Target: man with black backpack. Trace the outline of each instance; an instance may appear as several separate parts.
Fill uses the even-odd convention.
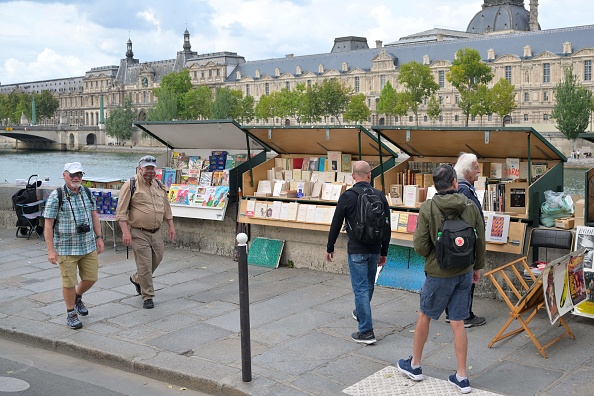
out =
[[[485,266],[485,234],[483,221],[475,204],[459,192],[455,169],[447,163],[436,168],[433,173],[433,179],[437,194],[421,205],[413,243],[415,251],[426,259],[424,267],[426,278],[420,294],[420,308],[414,334],[413,353],[409,359],[400,359],[397,364],[398,370],[417,382],[424,379],[421,366],[422,352],[428,336],[431,319],[438,320],[445,308],[449,309],[450,324],[453,330],[455,350],[457,361],[457,372],[449,377],[449,382],[456,386],[461,393],[469,393],[471,389],[466,372],[466,366],[468,342],[464,322],[468,315],[470,302],[470,287],[480,279],[480,270]]]
[[[82,185],[83,169],[79,162],[65,163],[63,175],[65,182],[64,186],[53,191],[48,197],[43,215],[45,219],[44,236],[48,252],[48,261],[53,264],[58,265],[62,276],[62,291],[67,310],[67,325],[73,329],[80,329],[83,325],[77,315],[86,316],[89,312],[82,300],[82,295],[91,288],[98,278],[98,255],[104,251],[104,245],[101,233],[101,226],[96,208],[96,203],[87,187]],[[77,279],[77,268],[80,278],[80,283]]]
[[[356,342],[367,344],[374,344],[376,340],[373,328],[370,302],[373,296],[375,280],[378,266],[382,266],[386,263],[390,238],[390,209],[384,194],[371,186],[371,169],[369,164],[364,161],[353,162],[353,180],[356,182],[353,187],[345,191],[339,198],[330,228],[325,256],[326,261],[331,262],[334,256],[334,246],[344,221],[348,237],[347,249],[349,269],[352,287],[354,293],[355,307],[352,313],[353,317],[359,322],[358,331],[352,334],[352,339]]]

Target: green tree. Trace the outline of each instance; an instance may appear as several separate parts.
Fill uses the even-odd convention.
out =
[[[514,91],[515,87],[505,78],[501,78],[491,89],[492,95],[491,93],[492,108],[494,112],[500,116],[502,120],[507,115],[511,115],[512,113],[517,107],[515,99],[516,94]]]
[[[44,90],[39,94],[34,94],[35,101],[36,105],[36,112],[37,116],[40,120],[44,119],[48,119],[54,117],[55,113],[58,109],[60,105],[59,100],[48,90]]]
[[[147,114],[147,119],[150,121],[171,121],[177,118],[177,96],[173,93],[169,91],[162,91],[155,106],[148,109]]]
[[[237,101],[237,97],[233,94],[229,88],[217,88],[213,102],[211,104],[211,115],[212,119],[228,119],[233,118],[233,114],[236,106]]]
[[[6,125],[8,124],[8,120],[11,112],[9,108],[9,102],[8,95],[6,94],[0,94],[0,123]]]
[[[389,81],[384,85],[380,94],[379,100],[377,104],[377,111],[379,114],[383,114],[387,117],[394,116],[397,102],[397,93]],[[387,121],[386,124],[390,124]]]
[[[116,138],[118,141],[131,139],[134,129],[133,122],[136,118],[136,111],[132,105],[132,101],[130,97],[126,97],[122,105],[112,110],[106,120],[105,126],[107,135]]]
[[[439,118],[442,112],[439,102],[439,101],[435,95],[432,95],[429,99],[427,109],[427,116],[434,122]]]
[[[266,95],[262,95],[259,100],[255,107],[254,114],[256,119],[265,121],[268,123],[269,118],[274,118],[272,109],[273,107],[271,97]]]
[[[473,49],[465,48],[457,51],[455,59],[452,65],[446,75],[447,80],[459,91],[460,95],[458,106],[466,117],[465,126],[468,126],[470,111],[473,104],[473,95],[481,84],[487,84],[493,79],[493,73],[490,67],[481,61],[481,57],[478,51]]]
[[[396,94],[396,103],[393,110],[394,115],[399,117],[402,124],[402,118],[407,114],[410,107],[410,103],[411,99],[408,92],[400,92]]]
[[[352,96],[348,105],[343,115],[345,121],[352,121],[358,124],[369,119],[371,111],[368,107],[365,102],[366,98],[364,94],[360,93]]]
[[[322,108],[322,114],[324,117],[333,116],[338,124],[340,124],[340,117],[344,112],[350,100],[351,93],[351,89],[336,79],[325,79],[321,84],[319,92]]]
[[[575,150],[575,141],[581,133],[585,131],[588,125],[591,111],[592,111],[592,93],[581,85],[573,73],[573,66],[565,69],[563,79],[555,86],[554,91],[556,104],[550,116],[556,120],[556,127],[572,144],[572,150]]]
[[[248,123],[252,121],[255,117],[254,106],[254,99],[251,95],[247,95],[242,98],[239,104],[240,106],[240,114],[237,120],[241,123]]]
[[[212,90],[206,86],[200,86],[195,89],[192,89],[184,94],[183,101],[183,112],[179,117],[186,120],[205,119],[209,119],[211,112],[211,104],[213,100]]]
[[[188,69],[184,69],[178,72],[172,72],[164,76],[159,87],[154,89],[153,91],[156,97],[160,98],[164,91],[168,91],[170,94],[174,94],[177,99],[177,112],[180,116],[186,114],[184,106],[184,98],[186,93],[190,91],[193,87]]]
[[[429,97],[435,93],[440,88],[433,75],[429,66],[413,61],[401,66],[398,78],[398,82],[404,85],[405,91],[407,94],[407,104],[415,116],[416,125],[419,126],[418,114],[418,110],[424,99]]]
[[[293,90],[291,90],[284,88],[280,91],[279,100],[279,112],[282,118],[291,117],[296,119],[299,124],[300,122],[302,103],[302,101],[305,89],[305,83],[301,83]]]
[[[470,110],[470,115],[474,117],[479,116],[480,118],[480,125],[483,126],[483,118],[485,115],[489,115],[493,114],[492,101],[492,91],[484,84],[480,84],[475,91],[471,94],[469,102],[471,103]]]
[[[320,86],[318,83],[308,86],[303,97],[302,118],[305,123],[314,123],[319,121],[324,114],[322,99],[320,93]]]

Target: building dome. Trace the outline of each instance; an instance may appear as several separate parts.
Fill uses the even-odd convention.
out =
[[[523,5],[523,1],[506,0],[486,0],[481,11],[476,14],[470,22],[466,31],[469,33],[476,33],[480,34],[489,33],[500,31],[530,31],[530,15]]]

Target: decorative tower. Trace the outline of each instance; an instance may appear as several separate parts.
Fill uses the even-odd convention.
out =
[[[186,29],[184,32],[184,37],[183,52],[186,53],[190,53],[191,51],[190,34],[188,30]]]
[[[127,45],[126,58],[129,64],[130,63],[133,61],[134,52],[133,54],[132,46],[132,42],[130,39],[127,41]]]
[[[539,29],[538,16],[538,0],[530,0],[530,31],[538,31]]]

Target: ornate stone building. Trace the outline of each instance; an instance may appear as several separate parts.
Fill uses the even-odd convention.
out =
[[[189,31],[184,32],[183,46],[174,59],[141,63],[133,55],[132,42],[128,40],[126,53],[119,65],[92,68],[82,77],[0,86],[0,93],[9,92],[15,88],[39,92],[43,89],[52,89],[60,99],[60,108],[54,122],[75,125],[98,125],[101,121],[101,108],[107,113],[129,96],[138,111],[138,119],[144,119],[147,108],[154,106],[155,98],[152,91],[167,73],[187,68],[195,86],[206,85],[214,89],[221,86],[240,90],[256,99],[284,88],[293,89],[298,83],[313,84],[327,78],[335,78],[346,83],[356,92],[365,94],[368,106],[373,112],[368,124],[391,124],[414,125],[413,114],[397,119],[388,119],[382,114],[377,114],[376,107],[382,89],[387,82],[400,89],[397,79],[400,66],[412,60],[429,65],[441,89],[437,92],[442,108],[442,115],[436,125],[443,126],[464,126],[464,118],[457,105],[458,93],[448,82],[445,76],[454,59],[456,51],[467,47],[478,50],[484,61],[492,67],[495,75],[494,83],[503,77],[515,85],[517,109],[504,120],[495,115],[483,118],[483,125],[520,124],[533,126],[540,131],[554,131],[553,122],[549,116],[554,106],[553,89],[562,77],[564,68],[572,65],[581,83],[589,89],[593,89],[592,76],[592,61],[594,57],[594,25],[547,30],[541,30],[538,21],[538,1],[531,0],[529,10],[524,9],[524,0],[485,0],[481,10],[472,18],[465,32],[441,29],[434,29],[403,37],[397,41],[385,44],[378,40],[373,48],[369,48],[366,38],[352,36],[336,38],[330,53],[299,56],[287,55],[283,58],[249,61],[234,52],[199,54],[191,50]],[[420,125],[434,125],[426,116],[426,104],[419,111]],[[275,124],[295,124],[293,119],[277,120]],[[479,118],[470,120],[470,125],[480,126]],[[329,123],[337,123],[343,120],[329,119]]]

